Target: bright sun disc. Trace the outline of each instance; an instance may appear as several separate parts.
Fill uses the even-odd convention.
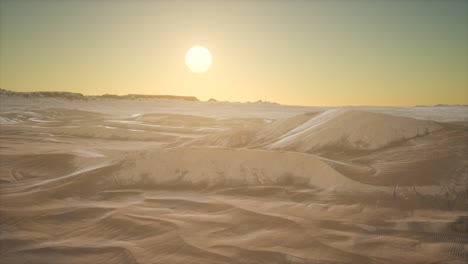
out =
[[[188,52],[186,53],[185,60],[187,66],[191,71],[196,72],[203,72],[207,71],[210,67],[212,63],[212,57],[210,52],[207,48],[200,46],[195,46],[191,48],[190,48]]]

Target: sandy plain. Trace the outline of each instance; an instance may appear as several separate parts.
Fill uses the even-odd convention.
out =
[[[0,175],[1,263],[357,263],[466,263],[468,259],[468,106],[419,107],[310,107],[288,106],[266,103],[193,102],[174,100],[115,100],[111,99],[77,100],[41,98],[2,97],[0,108]]]

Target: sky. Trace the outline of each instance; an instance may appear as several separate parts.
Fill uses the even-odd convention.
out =
[[[201,100],[215,99],[241,102],[262,100],[292,105],[325,106],[363,105],[386,106],[404,106],[446,104],[468,104],[468,1],[464,0],[368,0],[302,0],[282,1],[278,0],[200,1],[170,1],[76,0],[52,1],[40,0],[28,1],[0,0],[0,88],[15,91],[71,91],[89,95],[110,94],[161,94],[195,96]],[[198,45],[208,48],[213,56],[213,64],[205,73],[194,73],[185,66],[185,54],[192,47]]]

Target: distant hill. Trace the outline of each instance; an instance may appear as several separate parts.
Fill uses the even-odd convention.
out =
[[[164,95],[149,95],[137,94],[119,95],[106,94],[97,97],[103,98],[118,99],[132,99],[130,100],[137,99],[172,99],[190,101],[199,101],[199,99],[193,96],[184,96]]]
[[[119,99],[125,99],[129,100],[140,99],[170,99],[190,101],[199,101],[197,97],[191,96],[185,96],[163,95],[146,95],[138,94],[118,95],[106,94],[98,96],[86,96],[80,93],[64,92],[39,91],[35,92],[17,92],[0,89],[0,96],[14,97],[37,98],[42,98],[47,97],[67,99],[74,100],[86,100],[90,98],[96,98]]]
[[[435,105],[417,105],[414,107],[455,107],[464,106],[468,106],[468,105],[463,105],[457,104],[459,105],[442,104],[437,104]]]
[[[0,95],[3,96],[10,96],[8,97],[16,96],[21,97],[32,98],[39,97],[37,98],[46,97],[51,97],[69,99],[74,99],[83,100],[87,98],[82,94],[78,93],[66,92],[51,92],[47,91],[29,92],[17,92],[0,89]]]

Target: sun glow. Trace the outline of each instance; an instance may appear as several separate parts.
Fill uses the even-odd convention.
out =
[[[193,72],[203,72],[207,71],[210,67],[212,63],[212,56],[210,52],[207,48],[200,46],[195,46],[191,48],[190,48],[188,52],[186,53],[185,60],[187,67]]]

